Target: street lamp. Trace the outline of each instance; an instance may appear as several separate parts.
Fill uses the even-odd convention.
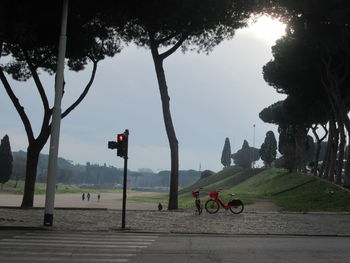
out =
[[[60,137],[61,109],[61,103],[63,91],[64,73],[64,62],[66,50],[66,42],[67,38],[66,34],[67,28],[68,4],[68,0],[64,0],[62,10],[61,32],[60,34],[58,47],[57,66],[55,81],[55,97],[53,110],[52,115],[52,121],[49,152],[48,169],[46,189],[44,224],[46,226],[53,226],[53,215],[55,194],[56,180],[58,161],[59,135]]]

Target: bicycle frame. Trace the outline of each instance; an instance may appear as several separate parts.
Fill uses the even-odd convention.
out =
[[[200,189],[194,190],[192,191],[192,195],[195,199],[195,205],[197,209],[196,212],[197,210],[198,214],[199,216],[202,212],[202,203],[199,197],[199,194],[202,189],[203,188],[198,188]]]
[[[231,207],[236,207],[238,206],[226,205],[219,196],[219,192],[221,191],[215,191],[210,193],[209,194],[210,198],[215,201],[219,203],[223,208],[227,209]]]
[[[219,194],[220,190],[216,190],[209,193],[210,198],[205,204],[205,208],[208,213],[213,214],[219,211],[220,206],[226,210],[230,210],[233,214],[238,214],[242,212],[244,208],[244,205],[242,201],[238,199],[233,199],[228,202],[228,204],[225,204],[221,198],[220,199]]]

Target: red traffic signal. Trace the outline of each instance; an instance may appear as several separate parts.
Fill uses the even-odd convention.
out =
[[[117,135],[117,156],[122,157],[127,157],[127,146],[128,144],[127,135],[124,133]]]
[[[125,139],[125,134],[118,134],[117,139],[118,142],[123,142]]]
[[[108,148],[111,149],[117,149],[117,156],[119,156],[123,158],[127,158],[128,152],[128,137],[129,133],[128,130],[125,130],[125,132],[117,135],[117,141],[109,141],[108,144]]]

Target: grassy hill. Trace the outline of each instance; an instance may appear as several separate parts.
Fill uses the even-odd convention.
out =
[[[273,200],[282,210],[291,211],[346,211],[350,212],[350,193],[343,189],[330,183],[310,175],[299,173],[290,173],[281,169],[252,169],[244,170],[233,167],[230,167],[210,176],[200,180],[193,184],[179,191],[179,208],[185,209],[194,207],[194,200],[191,194],[192,190],[203,187],[201,194],[201,200],[208,200],[208,193],[216,189],[223,189],[221,196],[225,202],[229,199],[228,193],[236,193],[238,198],[242,199],[245,204],[252,204],[252,198],[259,198]],[[166,205],[167,201],[167,195],[151,195],[148,197],[141,197],[140,200],[145,201],[161,202]]]
[[[228,193],[233,193],[232,189],[252,177],[253,177],[263,171],[263,169],[255,169],[243,170],[239,168],[235,167],[228,167],[217,173],[202,179],[191,185],[179,191],[179,207],[187,209],[185,208],[193,207],[193,203],[192,190],[202,187],[204,189],[200,192],[200,196],[202,200],[209,199],[208,193],[217,189],[223,189],[221,194],[221,198],[226,202],[229,198]],[[253,203],[244,193],[240,193],[239,198],[243,200],[247,204]]]

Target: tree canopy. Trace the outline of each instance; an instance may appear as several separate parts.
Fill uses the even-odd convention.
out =
[[[45,72],[51,75],[55,74],[57,65],[58,43],[61,21],[62,1],[57,0],[48,2],[41,0],[32,2],[17,0],[10,1],[6,0],[2,2],[0,21],[0,58],[2,62],[0,66],[0,79],[8,95],[16,109],[23,123],[28,139],[25,189],[23,198],[22,206],[29,207],[33,206],[33,200],[37,166],[39,154],[46,143],[51,131],[51,121],[52,111],[47,94],[47,89],[40,80],[40,73]],[[91,77],[83,87],[81,95],[66,109],[62,113],[62,119],[66,116],[81,103],[87,94],[94,80],[98,62],[108,56],[113,56],[120,51],[120,41],[114,28],[107,26],[98,16],[100,9],[94,8],[93,1],[70,1],[67,28],[67,44],[66,59],[69,69],[76,71],[83,70],[88,63],[92,62]],[[15,89],[8,80],[9,76],[18,81],[26,81],[33,77],[36,89],[41,99],[44,113],[39,134],[35,135],[31,122],[21,102],[16,95]]]
[[[13,163],[13,159],[11,150],[10,143],[8,135],[5,135],[1,141],[0,144],[0,183],[3,184],[7,182],[10,178],[12,173]]]
[[[268,131],[266,134],[266,136],[263,144],[262,144],[260,149],[259,152],[261,158],[264,162],[265,166],[270,167],[271,167],[271,163],[276,159],[277,149],[277,142],[274,134],[273,131]]]
[[[245,139],[244,141],[241,149],[236,152],[237,153],[232,154],[232,158],[233,158],[235,164],[245,169],[250,168],[251,168],[253,162],[259,160],[260,156],[259,155],[259,149],[253,148],[255,147],[250,147],[247,141]]]
[[[231,163],[231,148],[229,138],[226,138],[225,141],[224,146],[222,151],[221,162],[224,167],[229,167]]]
[[[295,141],[287,147],[279,149],[292,155],[291,163],[298,164],[304,151],[304,145],[307,140],[307,132],[311,127],[318,141],[317,145],[316,156],[319,154],[320,148],[319,136],[316,132],[318,126],[327,127],[328,143],[326,159],[323,163],[321,171],[321,176],[338,183],[343,181],[345,185],[350,185],[350,162],[346,163],[345,175],[342,174],[343,161],[345,152],[346,137],[345,130],[350,131],[350,120],[348,114],[350,107],[350,92],[348,88],[350,77],[349,72],[350,52],[350,23],[350,3],[344,0],[308,1],[277,0],[269,2],[273,6],[279,6],[271,12],[284,15],[288,25],[287,35],[277,42],[272,50],[274,58],[264,66],[263,71],[264,77],[268,84],[275,88],[277,92],[289,95],[286,100],[272,105],[261,112],[260,117],[265,121],[279,124],[280,138],[290,138],[290,142]],[[314,164],[319,164],[317,156]],[[280,142],[281,146],[288,145]]]

